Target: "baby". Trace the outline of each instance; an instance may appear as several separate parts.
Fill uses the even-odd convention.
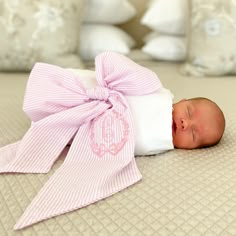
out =
[[[173,120],[172,129],[173,143],[176,148],[189,149],[199,148],[214,145],[218,143],[222,137],[224,132],[225,126],[225,120],[224,115],[222,111],[216,103],[206,98],[200,98],[185,99],[178,102],[173,105],[173,110],[172,114]]]

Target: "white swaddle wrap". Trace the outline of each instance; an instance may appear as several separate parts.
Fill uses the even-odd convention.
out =
[[[162,88],[157,93],[148,95],[140,96],[126,96],[131,110],[133,115],[133,119],[135,126],[135,155],[148,155],[157,154],[174,148],[172,138],[172,115],[173,95],[168,89]],[[96,86],[97,82],[95,76],[95,71],[74,69],[68,69],[77,75],[79,75],[80,80],[86,88],[92,88]]]

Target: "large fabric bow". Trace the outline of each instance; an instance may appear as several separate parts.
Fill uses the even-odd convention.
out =
[[[77,209],[107,197],[135,183],[141,179],[141,175],[136,165],[134,157],[134,129],[130,109],[125,97],[127,95],[143,95],[156,92],[162,86],[155,73],[135,63],[124,56],[110,52],[106,52],[97,56],[95,60],[96,76],[98,86],[91,89],[86,89],[77,76],[70,71],[53,65],[37,63],[32,70],[28,81],[23,109],[32,121],[32,125],[21,141],[7,146],[0,149],[0,172],[47,173],[60,154],[67,145],[72,140],[66,159],[44,186],[33,200],[13,229],[20,229],[45,219]]]

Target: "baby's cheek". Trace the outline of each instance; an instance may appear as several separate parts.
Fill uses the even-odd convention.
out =
[[[193,143],[192,143],[190,135],[186,132],[184,132],[178,133],[177,131],[177,133],[173,135],[173,142],[174,146],[178,148],[182,148],[187,149],[192,148]]]

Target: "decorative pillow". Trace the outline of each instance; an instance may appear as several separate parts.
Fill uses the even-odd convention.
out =
[[[169,34],[180,35],[184,35],[186,30],[187,10],[187,4],[188,6],[187,0],[153,0],[150,4],[147,10],[141,19],[141,23],[147,26],[153,30],[155,30],[162,33]]]
[[[123,23],[129,20],[137,14],[136,10],[132,4],[129,1],[125,0],[86,0],[85,3],[85,7],[84,22],[87,23],[101,23],[118,24]]]
[[[192,0],[190,16],[191,23],[189,27],[189,35],[188,62],[183,69],[184,73],[198,76],[211,75],[218,76],[226,74],[236,74],[236,2],[232,0],[224,1],[226,0],[211,0],[207,1],[203,0]]]
[[[0,0],[0,56],[0,70],[9,71],[30,71],[35,62],[39,61],[54,64],[65,67],[71,67],[78,68],[82,67],[81,60],[77,54],[78,50],[78,44],[80,25],[81,13],[84,0],[59,0],[55,1],[49,0],[36,0],[32,1],[28,0],[14,1]]]
[[[159,35],[156,33],[152,33],[146,36],[146,44],[142,47],[142,51],[146,53],[156,59],[161,60],[178,61],[182,61],[186,59],[186,47],[185,38],[183,37],[179,37],[163,35]]]
[[[87,61],[94,60],[95,56],[102,52],[107,51],[114,51],[125,55],[129,53],[131,48],[134,47],[135,43],[134,39],[130,36],[124,31],[117,27],[112,25],[98,24],[83,24],[81,28],[80,39],[80,54],[82,59]]]

